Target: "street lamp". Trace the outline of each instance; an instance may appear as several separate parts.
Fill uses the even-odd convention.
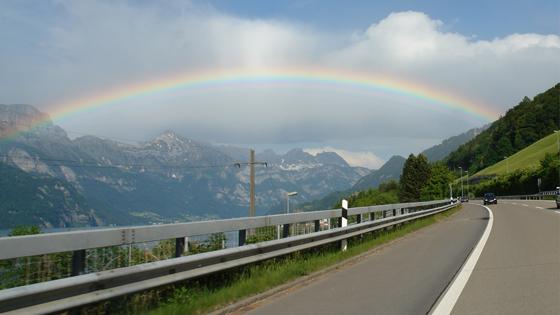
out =
[[[285,213],[289,214],[290,212],[290,196],[294,196],[298,194],[297,192],[289,192],[286,194],[287,200],[287,212]]]
[[[560,130],[555,130],[554,133],[556,133],[557,137],[558,154],[559,161],[560,159]],[[559,166],[558,173],[558,179],[560,185],[560,168]]]
[[[461,188],[461,199],[463,199],[463,182],[462,171],[462,167],[459,167],[460,171]]]
[[[469,173],[467,169],[466,173],[467,181],[467,198],[469,198]]]

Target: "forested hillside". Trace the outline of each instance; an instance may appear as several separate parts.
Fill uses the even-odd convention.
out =
[[[32,175],[4,163],[0,162],[0,212],[1,216],[0,225],[2,229],[9,228],[19,225],[38,225],[48,227],[63,227],[84,225],[93,226],[100,224],[99,218],[94,212],[90,210],[83,196],[71,185],[63,180],[46,176]]]
[[[560,83],[545,92],[536,96],[532,100],[526,97],[516,106],[508,111],[505,115],[495,122],[486,130],[473,139],[450,154],[446,160],[447,165],[452,168],[461,166],[473,173],[493,164],[518,151],[528,146],[556,130],[560,129]]]
[[[350,207],[356,207],[377,205],[397,203],[399,202],[398,192],[399,194],[399,186],[398,182],[394,180],[390,180],[381,184],[376,188],[372,188],[358,192],[346,197],[349,203]],[[341,197],[334,206],[334,208],[341,208]]]
[[[390,158],[382,167],[377,170],[372,171],[371,173],[363,177],[352,187],[351,191],[356,191],[365,190],[370,188],[374,188],[378,187],[382,183],[391,180],[397,180],[401,174],[403,166],[405,162],[405,158],[401,156],[395,155]]]
[[[491,125],[487,125],[479,128],[474,128],[456,136],[454,136],[444,140],[439,144],[429,148],[420,153],[427,157],[430,162],[435,162],[440,161],[446,158],[449,154],[457,149],[462,145],[466,143],[488,128]]]

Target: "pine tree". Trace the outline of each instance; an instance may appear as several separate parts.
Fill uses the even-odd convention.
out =
[[[425,156],[421,154],[416,157],[412,153],[406,161],[403,170],[403,172],[400,178],[400,185],[399,198],[401,202],[411,202],[420,200],[422,190],[430,178],[431,172],[430,164]]]

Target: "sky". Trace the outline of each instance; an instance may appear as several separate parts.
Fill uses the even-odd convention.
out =
[[[74,135],[87,134],[143,141],[171,129],[184,136],[198,140],[239,145],[262,150],[269,148],[282,152],[299,147],[313,153],[324,151],[336,151],[353,165],[377,168],[392,155],[416,153],[449,137],[488,123],[527,96],[532,97],[560,82],[560,5],[558,1],[263,1],[252,0],[228,1],[77,1],[63,0],[25,1],[2,0],[0,6],[0,104],[27,103],[53,115],[54,121]],[[440,92],[482,107],[495,115],[491,117],[473,114],[452,106],[380,89],[325,82],[302,82],[298,80],[242,82],[235,81],[187,88],[178,88],[116,100],[107,105],[63,116],[55,115],[62,105],[79,107],[81,100],[132,85],[158,81],[166,78],[208,72],[245,72],[287,69],[327,69],[331,72],[358,73],[363,76],[390,78]]]

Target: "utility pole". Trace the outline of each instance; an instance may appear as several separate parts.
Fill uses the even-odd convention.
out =
[[[265,167],[269,166],[267,162],[255,161],[255,151],[252,149],[250,149],[250,153],[249,162],[238,162],[233,165],[241,169],[241,166],[249,166],[250,176],[250,190],[249,194],[250,200],[249,211],[248,215],[251,217],[256,215],[255,198],[255,165],[264,165]]]
[[[249,216],[251,217],[256,215],[255,198],[255,165],[264,165],[265,167],[269,166],[267,162],[255,161],[255,151],[252,149],[250,149],[250,157],[249,162],[240,162],[233,164],[239,168],[243,165],[243,166],[248,165],[250,172],[250,197]]]
[[[248,165],[250,172],[250,194],[249,217],[253,217],[256,215],[255,198],[255,165],[263,165],[266,167],[268,166],[267,162],[261,162],[255,160],[255,151],[252,149],[250,149],[250,157],[248,163],[240,162],[233,164],[239,168],[243,165]],[[246,231],[248,235],[253,235],[255,231],[254,229],[250,229]]]

